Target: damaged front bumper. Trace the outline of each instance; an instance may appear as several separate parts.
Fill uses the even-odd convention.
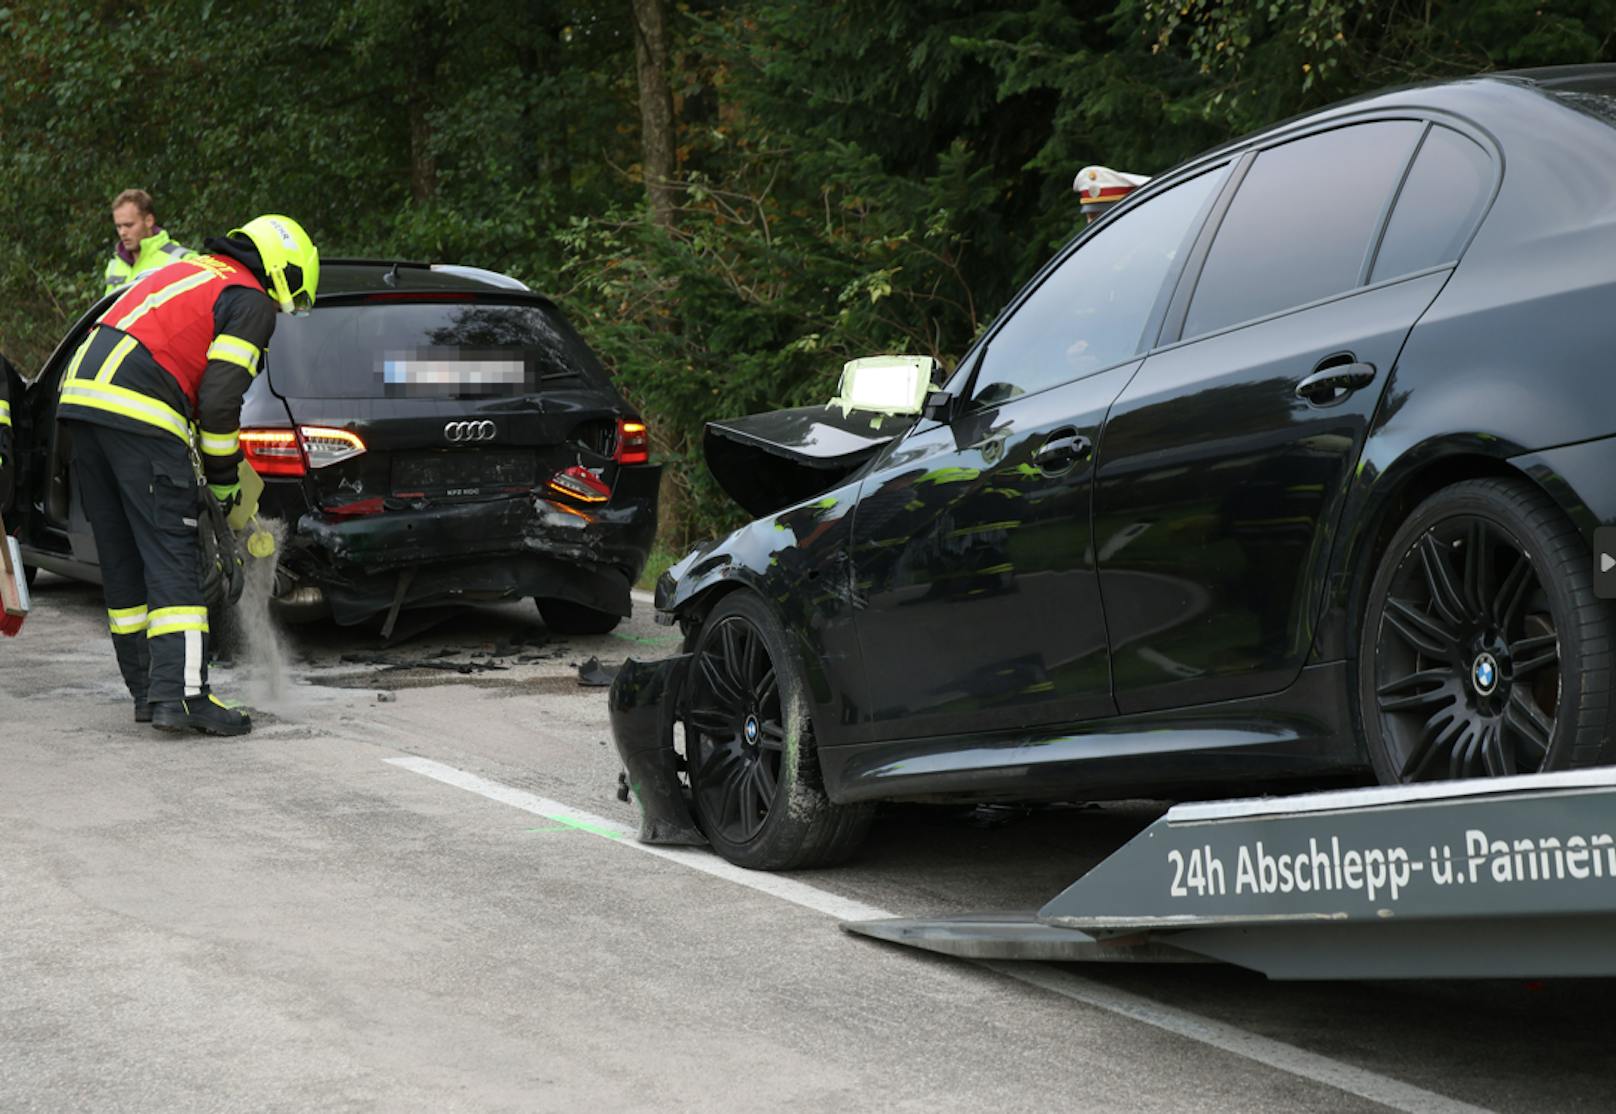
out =
[[[640,841],[653,844],[700,846],[707,843],[694,820],[679,769],[682,760],[673,747],[673,729],[691,654],[650,662],[626,659],[609,692],[609,710],[614,741],[625,768],[626,784],[641,812]]]

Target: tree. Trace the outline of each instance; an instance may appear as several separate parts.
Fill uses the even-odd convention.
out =
[[[671,229],[674,217],[675,138],[672,95],[668,79],[668,40],[663,0],[632,0],[632,7],[641,134],[641,162],[648,206],[653,223],[665,229]]]

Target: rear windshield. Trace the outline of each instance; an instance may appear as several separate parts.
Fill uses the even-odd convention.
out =
[[[1563,104],[1602,121],[1608,125],[1616,127],[1616,95],[1604,92],[1554,91],[1552,95]]]
[[[595,387],[611,390],[608,373],[557,309],[529,304],[376,302],[322,307],[304,318],[282,318],[277,325],[267,361],[271,386],[282,396],[310,398],[479,398],[536,394],[553,389]]]

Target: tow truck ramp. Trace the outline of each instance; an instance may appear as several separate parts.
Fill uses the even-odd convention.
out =
[[[965,958],[1057,961],[1228,962],[1281,979],[1564,977],[1616,975],[1616,768],[1177,805],[1035,913],[848,922],[844,930]]]

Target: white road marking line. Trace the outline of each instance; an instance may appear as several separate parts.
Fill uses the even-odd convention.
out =
[[[1401,1081],[1133,994],[1043,963],[976,961],[979,966],[1024,983],[1332,1088],[1411,1114],[1487,1114],[1486,1110]],[[888,919],[896,914],[794,880],[735,867],[705,849],[664,847],[637,843],[635,828],[420,756],[385,758],[384,762],[566,825],[611,839],[630,849],[671,861],[841,920]]]
[[[831,893],[794,880],[737,867],[703,849],[659,846],[637,843],[635,828],[425,758],[411,756],[385,759],[389,763],[549,819],[615,839],[636,851],[683,864],[689,868],[748,887],[841,920],[888,919],[894,913]]]
[[[1490,1114],[1489,1110],[1266,1037],[1233,1026],[1161,1004],[1150,999],[1099,983],[1046,964],[983,960],[978,964],[1007,977],[1257,1062],[1411,1114]]]

